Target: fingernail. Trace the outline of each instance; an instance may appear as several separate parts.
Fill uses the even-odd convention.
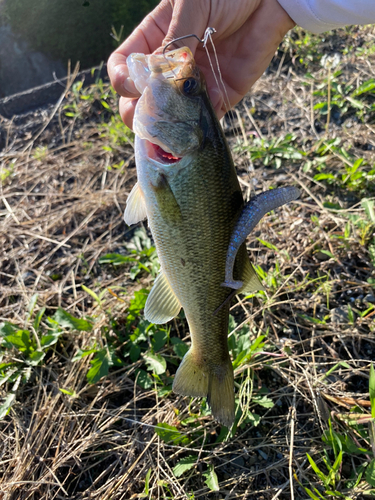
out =
[[[125,89],[126,93],[130,94],[131,96],[138,97],[141,95],[137,89],[136,88],[133,80],[129,77],[127,77],[124,81],[123,85],[124,91]]]

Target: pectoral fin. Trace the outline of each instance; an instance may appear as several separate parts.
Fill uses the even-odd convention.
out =
[[[145,318],[152,323],[157,324],[162,324],[167,322],[177,316],[181,308],[181,306],[162,270],[156,279],[153,287],[147,299],[144,312],[145,314]]]
[[[144,201],[144,196],[137,182],[134,186],[128,197],[124,214],[124,220],[127,225],[132,225],[137,223],[143,220],[147,217],[145,199]]]
[[[153,187],[157,201],[158,206],[160,214],[165,221],[169,224],[177,224],[182,220],[181,210],[179,205],[171,188],[167,178],[164,173],[159,173],[156,184]]]

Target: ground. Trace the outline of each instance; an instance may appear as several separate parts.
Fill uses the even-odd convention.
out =
[[[85,88],[79,82],[69,86],[61,104],[9,120],[0,117],[1,170],[0,239],[0,442],[0,499],[121,499],[140,498],[207,499],[250,499],[367,498],[375,486],[374,434],[375,400],[375,375],[369,370],[375,357],[375,178],[374,159],[375,79],[372,66],[375,60],[374,29],[368,27],[337,30],[320,36],[308,35],[298,28],[283,42],[269,69],[242,104],[223,120],[245,198],[270,188],[293,184],[301,187],[301,199],[266,216],[248,239],[248,250],[267,291],[234,299],[231,310],[229,345],[235,369],[238,412],[233,430],[219,426],[212,418],[205,401],[175,396],[171,391],[172,378],[190,340],[183,314],[164,328],[148,324],[142,315],[145,300],[158,269],[158,261],[146,223],[130,229],[122,220],[127,196],[136,180],[132,133],[123,126],[117,112],[117,98],[105,81]]]

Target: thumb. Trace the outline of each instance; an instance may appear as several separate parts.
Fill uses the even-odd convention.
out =
[[[162,45],[164,46],[177,38],[188,35],[195,35],[201,39],[202,39],[208,24],[210,9],[210,0],[189,0],[189,2],[182,0],[175,0],[174,2],[171,22],[166,36],[163,41]],[[200,42],[194,36],[177,42],[176,43],[178,47],[186,46],[191,50],[194,56],[197,47]]]

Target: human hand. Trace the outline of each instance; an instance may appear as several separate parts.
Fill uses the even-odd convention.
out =
[[[217,31],[213,36],[222,75],[231,107],[240,101],[266,69],[284,36],[295,24],[277,0],[214,0],[162,0],[158,6],[152,11],[114,53],[110,56],[108,63],[108,72],[113,86],[121,97],[119,105],[120,114],[125,124],[131,128],[137,99],[139,94],[129,76],[126,59],[133,52],[149,54],[176,38],[193,33],[201,37],[208,26],[214,27]],[[205,76],[209,95],[219,119],[226,113],[224,98],[217,86],[204,47],[194,38],[188,38],[182,42],[191,49],[197,64]]]

